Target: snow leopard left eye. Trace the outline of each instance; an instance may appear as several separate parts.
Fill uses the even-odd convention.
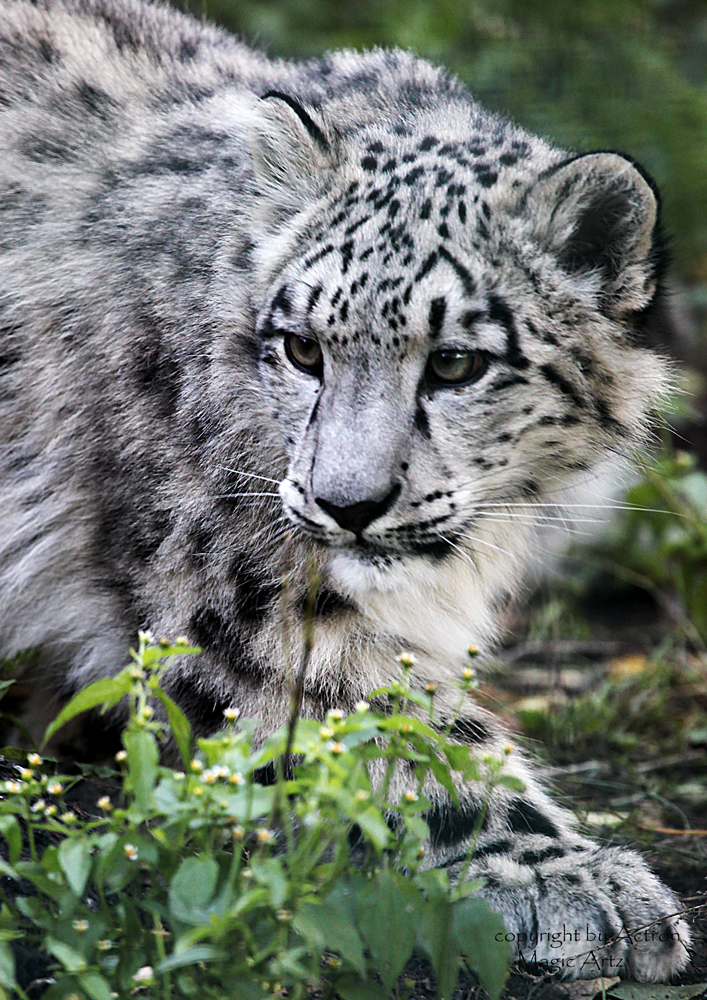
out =
[[[323,367],[323,357],[321,348],[318,342],[311,338],[299,336],[291,333],[287,333],[284,340],[285,352],[291,364],[298,369],[317,378],[321,378]]]
[[[426,378],[428,385],[441,387],[470,384],[482,376],[487,369],[487,359],[478,352],[473,352],[449,350],[440,350],[432,353],[429,358],[426,373]]]

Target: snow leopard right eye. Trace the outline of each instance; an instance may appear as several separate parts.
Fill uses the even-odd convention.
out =
[[[299,336],[288,332],[284,339],[285,352],[290,361],[297,369],[321,379],[323,368],[323,357],[321,348],[318,342],[311,338]]]

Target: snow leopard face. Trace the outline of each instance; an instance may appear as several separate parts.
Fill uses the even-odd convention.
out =
[[[279,147],[279,160],[307,165],[307,177],[298,177],[300,203],[287,221],[279,216],[279,254],[258,323],[261,374],[286,444],[290,468],[280,490],[286,512],[297,527],[334,554],[332,563],[350,586],[416,558],[430,563],[502,545],[508,506],[545,500],[591,468],[600,454],[629,445],[642,434],[647,401],[661,382],[655,357],[640,348],[636,333],[656,291],[656,200],[651,186],[630,162],[612,153],[568,159],[507,125],[490,135],[454,122],[446,129],[424,122],[404,136],[372,130],[336,150],[306,111],[282,99],[270,98],[260,140]],[[261,156],[260,169],[269,176],[271,204],[296,185],[291,173],[279,174]]]

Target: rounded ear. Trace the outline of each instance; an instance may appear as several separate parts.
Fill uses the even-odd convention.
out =
[[[264,217],[281,222],[302,209],[321,189],[323,179],[332,161],[332,149],[322,124],[294,98],[282,93],[270,91],[256,105],[250,127],[249,136],[253,167],[261,196]]]
[[[630,160],[616,153],[600,152],[580,156],[552,168],[544,174],[530,194],[529,200],[536,208],[537,236],[557,257],[561,266],[570,274],[595,274],[599,277],[602,305],[609,314],[619,316],[645,309],[654,298],[662,262],[662,249],[659,236],[659,202],[655,186]]]

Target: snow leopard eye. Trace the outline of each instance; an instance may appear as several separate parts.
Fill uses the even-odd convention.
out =
[[[478,352],[473,352],[450,350],[440,350],[431,354],[427,365],[426,378],[429,385],[434,386],[449,386],[470,384],[482,376],[487,369],[487,359]]]
[[[284,340],[285,352],[290,362],[298,369],[317,378],[321,378],[323,367],[323,357],[321,348],[317,341],[313,339],[296,335],[291,333],[287,333]]]

